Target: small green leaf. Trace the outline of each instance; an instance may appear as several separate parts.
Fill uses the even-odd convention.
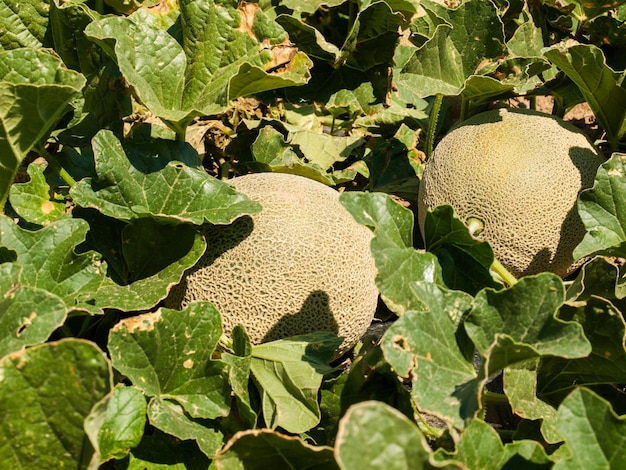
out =
[[[0,391],[0,459],[4,467],[14,469],[51,468],[85,468],[93,453],[82,425],[93,406],[111,390],[112,371],[104,353],[94,344],[83,340],[69,339],[62,341],[35,346],[26,350],[6,356],[0,362],[0,376],[3,382]]]
[[[364,143],[364,139],[359,136],[335,136],[328,134],[301,129],[290,133],[288,140],[290,144],[297,146],[308,161],[325,171],[330,170],[333,165],[344,161],[350,156],[352,151]]]
[[[98,209],[104,214],[122,220],[130,220],[146,216],[170,221],[174,223],[189,222],[200,225],[205,222],[217,224],[227,224],[240,215],[258,212],[260,206],[237,192],[229,185],[208,175],[205,171],[171,160],[172,150],[165,140],[159,145],[149,149],[157,155],[138,155],[134,152],[128,156],[124,147],[112,132],[104,130],[98,133],[93,140],[97,179],[85,178],[72,188],[71,194],[77,204]]]
[[[30,150],[47,137],[49,133],[67,110],[71,100],[78,96],[85,83],[85,78],[79,73],[66,69],[61,61],[54,55],[42,50],[24,49],[0,52],[0,210],[2,210],[12,184],[20,164]]]
[[[103,463],[111,459],[120,459],[128,455],[131,449],[140,443],[143,435],[146,422],[146,414],[147,408],[145,396],[136,388],[119,385],[114,388],[113,392],[93,408],[91,414],[86,420],[85,427],[92,444],[99,454],[99,462]]]
[[[566,470],[597,468],[612,468],[617,469],[626,466],[626,453],[624,449],[626,445],[626,418],[617,416],[611,407],[610,403],[585,388],[577,388],[563,401],[558,410],[558,417],[559,431],[563,437],[571,455],[556,462],[554,470]]]
[[[340,422],[335,449],[336,458],[340,469],[345,470],[379,469],[384,470],[406,470],[435,467],[431,451],[424,436],[415,423],[411,421],[397,410],[381,402],[365,401],[350,407]],[[462,468],[458,465],[451,462],[447,465],[441,464],[435,468]]]
[[[225,447],[220,451],[215,460],[217,470],[263,470],[271,468],[281,469],[316,470],[338,470],[333,454],[332,448],[320,446],[314,446],[305,442],[299,437],[286,435],[267,429],[241,431],[234,435]]]
[[[173,400],[180,404],[189,415],[195,418],[215,418],[228,415],[230,407],[230,393],[224,364],[210,358],[222,333],[220,315],[212,304],[205,302],[193,302],[183,311],[164,309],[128,318],[119,322],[110,332],[108,344],[113,366],[132,381],[135,386],[149,396]]]
[[[223,444],[223,435],[219,430],[209,427],[191,419],[185,412],[181,406],[171,401],[157,398],[151,398],[148,408],[148,414],[151,424],[161,430],[178,438],[183,440],[192,439],[196,441],[200,449],[210,458],[214,457],[217,452]]]
[[[423,304],[422,309],[408,311],[395,322],[385,333],[382,340],[382,349],[387,360],[399,376],[412,378],[411,395],[418,409],[435,415],[459,428],[474,417],[480,408],[479,397],[484,379],[477,376],[472,363],[473,345],[463,341],[458,332],[461,318],[471,307],[473,299],[463,292],[449,290],[431,283],[423,282],[414,282],[409,285]]]
[[[466,331],[480,353],[488,358],[488,375],[492,375],[507,366],[539,356],[559,356],[569,358],[583,357],[589,354],[591,347],[583,332],[582,327],[577,322],[568,322],[555,318],[555,314],[564,302],[564,282],[557,276],[550,273],[543,273],[538,275],[525,277],[510,288],[499,291],[484,288],[476,297],[474,306],[464,322]]]
[[[44,290],[33,287],[20,285],[19,280],[22,268],[12,263],[2,263],[0,267],[0,357],[27,347],[43,342],[59,327],[64,323],[67,315],[67,309],[63,301],[57,296]]]
[[[66,210],[66,203],[63,196],[56,194],[52,194],[51,189],[46,180],[44,173],[46,166],[33,163],[28,166],[27,170],[30,177],[30,182],[18,184],[13,184],[10,189],[9,197],[13,208],[19,215],[27,221],[33,224],[46,225],[56,220],[67,217]]]
[[[229,382],[237,401],[237,409],[240,416],[250,428],[256,427],[257,419],[257,415],[251,404],[248,388],[249,383],[252,357],[252,347],[245,329],[242,325],[238,325],[233,328],[232,334],[234,354],[226,353],[222,353],[222,361],[229,366]]]
[[[579,259],[589,255],[598,254],[621,257],[626,257],[626,154],[615,153],[608,161],[602,164],[598,170],[593,187],[580,192],[578,203],[578,210],[587,232],[581,242],[575,249],[573,254],[575,259]]]
[[[561,70],[577,85],[585,100],[591,108],[600,126],[607,132],[610,144],[614,145],[626,131],[626,90],[622,86],[623,75],[612,70],[606,63],[606,59],[601,49],[594,45],[587,45],[579,44],[566,48],[560,43],[550,48],[544,52],[544,56]]]
[[[333,370],[327,363],[341,342],[341,338],[329,332],[319,332],[279,340],[252,346],[252,358],[250,369],[261,393],[263,414],[267,426],[273,429],[280,427],[291,433],[303,433],[314,427],[320,421],[320,412],[317,398],[323,375]]]

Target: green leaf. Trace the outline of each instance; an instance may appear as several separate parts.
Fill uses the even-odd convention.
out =
[[[567,322],[556,318],[555,314],[563,303],[565,296],[563,282],[559,277],[550,273],[543,273],[538,275],[525,277],[509,288],[499,291],[484,289],[477,295],[472,310],[464,321],[465,329],[479,352],[488,358],[488,375],[492,375],[507,366],[539,356],[557,356],[569,358],[583,357],[589,354],[591,347],[583,332],[581,325],[575,322]]]
[[[561,70],[577,85],[585,100],[591,108],[600,126],[607,132],[609,141],[614,147],[626,130],[626,89],[622,88],[623,74],[615,73],[606,63],[606,59],[601,49],[596,46],[579,44],[566,48],[562,44],[558,44],[545,51],[544,56]]]
[[[563,402],[559,408],[558,413],[559,430],[563,437],[571,456],[560,460],[554,465],[553,470],[601,468],[620,468],[626,465],[626,454],[624,450],[626,443],[626,418],[617,416],[611,408],[611,404],[590,391],[583,388],[577,388]]]
[[[151,398],[148,408],[148,414],[151,424],[161,430],[178,438],[183,440],[192,439],[196,441],[199,447],[208,457],[213,458],[223,443],[223,434],[218,430],[204,425],[199,422],[193,420],[188,416],[180,405],[171,401],[157,398]]]
[[[23,230],[5,216],[0,216],[0,245],[14,251],[17,256],[15,262],[23,268],[19,280],[20,284],[46,290],[62,299],[69,310],[81,310],[96,314],[108,307],[129,311],[151,308],[166,296],[170,287],[180,281],[183,272],[197,262],[206,247],[203,238],[192,226],[184,226],[174,230],[178,240],[177,248],[162,255],[153,254],[149,260],[143,259],[153,269],[165,260],[171,263],[158,273],[127,285],[120,285],[107,276],[107,268],[100,255],[92,251],[78,253],[77,247],[85,240],[88,224],[81,219],[62,219],[36,231]],[[180,255],[180,259],[172,260],[172,253]],[[132,253],[129,257],[137,257],[140,253]],[[157,236],[157,240],[164,239]]]
[[[9,196],[13,209],[23,218],[27,221],[33,224],[46,225],[54,221],[67,217],[65,199],[60,195],[53,193],[45,178],[44,173],[46,165],[42,165],[33,163],[28,166],[27,170],[30,177],[30,182],[18,184],[13,184],[10,189]]]
[[[126,149],[112,132],[104,130],[96,135],[93,141],[97,179],[85,178],[72,188],[71,194],[77,204],[98,209],[103,214],[122,220],[130,220],[147,216],[174,223],[189,222],[200,225],[205,222],[216,224],[228,224],[240,215],[258,212],[260,206],[235,190],[229,185],[208,175],[204,170],[191,167],[171,159],[177,143],[164,141],[149,145],[146,149],[153,154],[147,155]]]
[[[604,384],[611,386],[615,384],[626,383],[626,325],[622,313],[607,300],[592,296],[584,305],[561,312],[561,317],[568,317],[582,325],[586,336],[591,344],[591,353],[585,357],[574,359],[567,359],[560,357],[546,358],[541,361],[538,373],[538,395],[552,403],[557,403],[573,388],[577,386],[585,386],[600,391],[600,387]]]
[[[267,426],[273,429],[280,427],[291,433],[303,433],[314,427],[320,421],[320,412],[317,398],[323,375],[334,370],[327,364],[341,342],[341,338],[329,332],[319,332],[305,335],[296,336],[253,346],[250,370],[261,393],[263,415]]]
[[[211,303],[203,302],[193,302],[183,311],[162,308],[155,312],[143,314],[122,320],[110,331],[108,344],[113,367],[126,376],[139,389],[149,396],[173,400],[180,404],[191,417],[211,419],[227,415],[230,408],[230,393],[224,364],[212,360],[211,356],[222,333],[220,315]]]
[[[582,266],[576,278],[569,286],[567,292],[567,297],[568,301],[587,301],[591,296],[596,296],[612,300],[616,300],[623,299],[626,295],[625,287],[620,276],[620,268],[617,264],[617,260],[605,257],[595,257]]]
[[[466,225],[455,216],[452,206],[444,205],[427,212],[425,218],[423,235],[426,249],[436,255],[442,268],[444,282],[448,287],[464,291],[474,295],[483,287],[497,287],[498,285],[491,276],[490,269],[494,261],[494,255],[491,247],[488,243],[477,240],[471,236]]]
[[[232,333],[234,354],[226,353],[222,353],[222,361],[229,366],[228,376],[229,382],[237,401],[237,409],[241,418],[249,428],[255,428],[257,421],[257,415],[251,404],[250,395],[248,389],[250,379],[250,375],[252,356],[252,347],[248,336],[243,325],[236,325],[233,329]]]
[[[330,170],[334,164],[345,161],[350,156],[352,151],[364,143],[364,139],[359,136],[335,136],[328,134],[302,129],[290,133],[288,140],[290,144],[297,146],[308,161],[326,171]]]
[[[399,80],[410,82],[412,87],[417,90],[420,97],[426,97],[441,93],[445,95],[457,95],[462,92],[466,80],[479,72],[480,67],[485,59],[495,59],[505,54],[503,26],[494,5],[486,0],[475,0],[461,3],[456,9],[449,9],[432,1],[422,2],[422,6],[431,11],[445,21],[437,26],[432,38],[415,50],[410,58],[403,66],[399,76]]]
[[[418,409],[435,415],[459,428],[474,417],[480,409],[479,396],[484,379],[477,376],[472,363],[473,346],[460,336],[459,325],[462,317],[471,307],[473,298],[463,292],[449,290],[431,283],[419,282],[411,282],[410,287],[423,304],[422,309],[408,311],[395,322],[385,333],[382,340],[382,349],[387,360],[399,376],[411,378],[412,382],[411,395]]]
[[[352,215],[358,223],[372,228],[378,241],[378,248],[407,248],[413,246],[413,230],[414,220],[413,213],[408,209],[403,207],[389,196],[383,193],[371,193],[351,191],[340,194],[340,201]]]
[[[259,40],[267,39],[272,43],[281,41],[281,37],[255,38],[253,31],[247,32],[248,25],[242,21],[240,12],[228,5],[217,5],[213,1],[187,0],[180,3],[180,27],[183,39],[179,41],[166,30],[170,25],[162,26],[159,19],[143,8],[126,17],[108,17],[92,22],[86,29],[87,36],[96,42],[116,60],[122,73],[141,101],[156,115],[165,121],[180,135],[195,116],[219,114],[226,108],[229,100],[237,97],[241,93],[254,93],[273,88],[305,83],[308,77],[307,57],[296,53],[294,62],[288,61],[289,72],[284,77],[264,71],[264,67],[272,65],[272,52],[261,47]],[[253,86],[252,81],[259,83],[259,87]]]
[[[12,263],[2,263],[0,267],[0,357],[27,347],[43,342],[59,327],[64,323],[67,315],[67,309],[63,301],[57,296],[42,289],[20,285],[19,279],[22,271],[21,267]]]
[[[286,435],[267,429],[241,431],[235,434],[225,447],[220,451],[215,460],[217,470],[256,470],[291,468],[301,470],[337,470],[338,466],[335,461],[332,448],[321,446],[314,446],[305,442],[299,437]]]
[[[593,254],[601,254],[620,257],[626,257],[626,180],[624,176],[626,171],[626,154],[615,153],[608,161],[602,164],[598,170],[593,187],[580,192],[578,203],[578,211],[586,229],[586,233],[582,241],[575,249],[573,255],[576,260]]]
[[[378,272],[376,279],[377,286],[386,305],[394,312],[402,316],[407,310],[422,308],[421,303],[410,286],[411,281],[419,280],[437,283],[443,285],[441,270],[436,258],[430,253],[419,252],[412,248],[413,228],[413,213],[396,202],[389,196],[383,193],[371,193],[351,191],[340,194],[340,201],[359,223],[372,228],[375,234],[371,247]]]
[[[504,391],[509,400],[513,412],[517,415],[529,420],[542,420],[541,431],[547,442],[555,443],[561,441],[556,425],[557,409],[539,398],[538,399],[537,384],[537,371],[540,359],[536,358],[512,365],[504,369]]]
[[[0,389],[0,458],[6,468],[17,469],[48,468],[85,468],[93,453],[83,427],[83,422],[94,405],[108,393],[111,388],[112,371],[103,352],[92,343],[74,338],[57,342],[48,343],[6,356],[0,362],[0,375],[2,382]]]
[[[128,455],[132,447],[138,446],[144,433],[147,408],[144,394],[136,388],[119,385],[114,388],[112,393],[95,406],[85,423],[85,428],[93,446],[99,454],[99,462],[103,463],[111,459],[120,459]]]
[[[28,47],[36,49],[42,47],[46,37],[46,33],[48,25],[48,13],[47,2],[42,2],[38,0],[0,0],[0,29],[3,33],[0,36],[0,51],[16,49],[24,47]]]
[[[423,435],[417,425],[397,410],[383,403],[372,401],[365,401],[350,407],[340,422],[335,449],[337,461],[341,470],[361,470],[365,468],[385,470],[405,470],[434,467],[432,457],[432,453]],[[437,465],[436,468],[461,468],[458,464],[450,463],[446,465]]]
[[[0,52],[0,210],[2,210],[12,184],[20,164],[30,150],[47,137],[49,133],[67,110],[68,103],[79,94],[85,83],[85,79],[82,75],[67,69],[57,57],[48,52],[29,49],[15,49],[15,50]]]

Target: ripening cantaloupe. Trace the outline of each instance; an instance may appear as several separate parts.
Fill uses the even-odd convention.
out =
[[[253,344],[319,331],[330,331],[345,338],[336,356],[350,349],[365,333],[373,318],[377,305],[378,291],[375,285],[376,268],[370,251],[371,231],[356,222],[339,201],[339,193],[323,184],[301,176],[277,173],[257,173],[233,178],[230,182],[234,188],[262,205],[262,211],[251,216],[242,216],[227,226],[210,226],[206,228],[207,250],[198,263],[172,291],[165,304],[171,308],[180,308],[195,300],[211,301],[221,313],[225,333],[229,334],[238,323],[244,325]]]
[[[482,224],[482,231],[475,236],[489,242],[497,259],[516,277],[547,271],[565,277],[577,267],[571,254],[586,233],[577,211],[577,197],[581,190],[592,187],[597,170],[603,159],[581,130],[556,117],[530,110],[496,109],[476,115],[456,126],[438,144],[425,167],[419,191],[418,220],[423,234],[426,211],[447,203],[453,207],[457,216],[465,222],[475,219]]]

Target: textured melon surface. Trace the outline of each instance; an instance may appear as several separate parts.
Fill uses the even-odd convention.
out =
[[[357,223],[338,200],[338,192],[320,183],[303,177],[277,173],[259,173],[234,178],[230,182],[236,189],[262,205],[262,211],[254,216],[244,216],[227,226],[212,226],[205,231],[208,247],[203,257],[182,283],[173,289],[166,303],[168,307],[179,308],[194,300],[207,300],[214,303],[222,315],[225,333],[229,334],[237,324],[244,324],[253,344],[316,331],[331,331],[345,338],[339,354],[351,348],[366,331],[372,320],[377,304],[378,292],[374,282],[376,271],[370,249],[371,231]]]
[[[419,194],[418,220],[423,233],[426,210],[445,204],[451,205],[459,218],[466,222],[473,217],[484,223],[484,230],[476,236],[490,243],[498,260],[517,277],[548,271],[564,277],[576,267],[572,257],[573,250],[586,232],[576,210],[577,196],[581,190],[592,186],[597,169],[603,160],[584,134],[576,128],[555,117],[533,111],[500,109],[485,112],[468,119],[456,127],[441,140],[425,167]]]

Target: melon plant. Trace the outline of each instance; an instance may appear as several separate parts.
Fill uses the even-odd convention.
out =
[[[231,179],[232,186],[264,207],[259,214],[241,217],[228,226],[211,225],[204,229],[208,248],[200,261],[186,276],[183,282],[173,290],[167,302],[168,306],[180,308],[195,300],[204,300],[214,303],[222,315],[225,331],[228,335],[237,324],[244,325],[253,344],[320,331],[331,331],[344,338],[339,354],[351,348],[365,332],[372,320],[377,304],[378,291],[374,283],[376,271],[369,244],[372,237],[370,230],[357,223],[339,201],[339,193],[323,184],[301,176],[281,173],[256,173]]]
[[[585,229],[576,209],[576,200],[581,190],[592,186],[597,169],[603,160],[584,133],[575,127],[554,116],[535,111],[503,108],[484,112],[467,119],[449,132],[436,147],[425,168],[419,192],[419,222],[423,234],[426,211],[448,203],[479,239],[489,241],[497,258],[514,276],[523,276],[548,271],[564,277],[576,268],[572,253],[585,234]]]

